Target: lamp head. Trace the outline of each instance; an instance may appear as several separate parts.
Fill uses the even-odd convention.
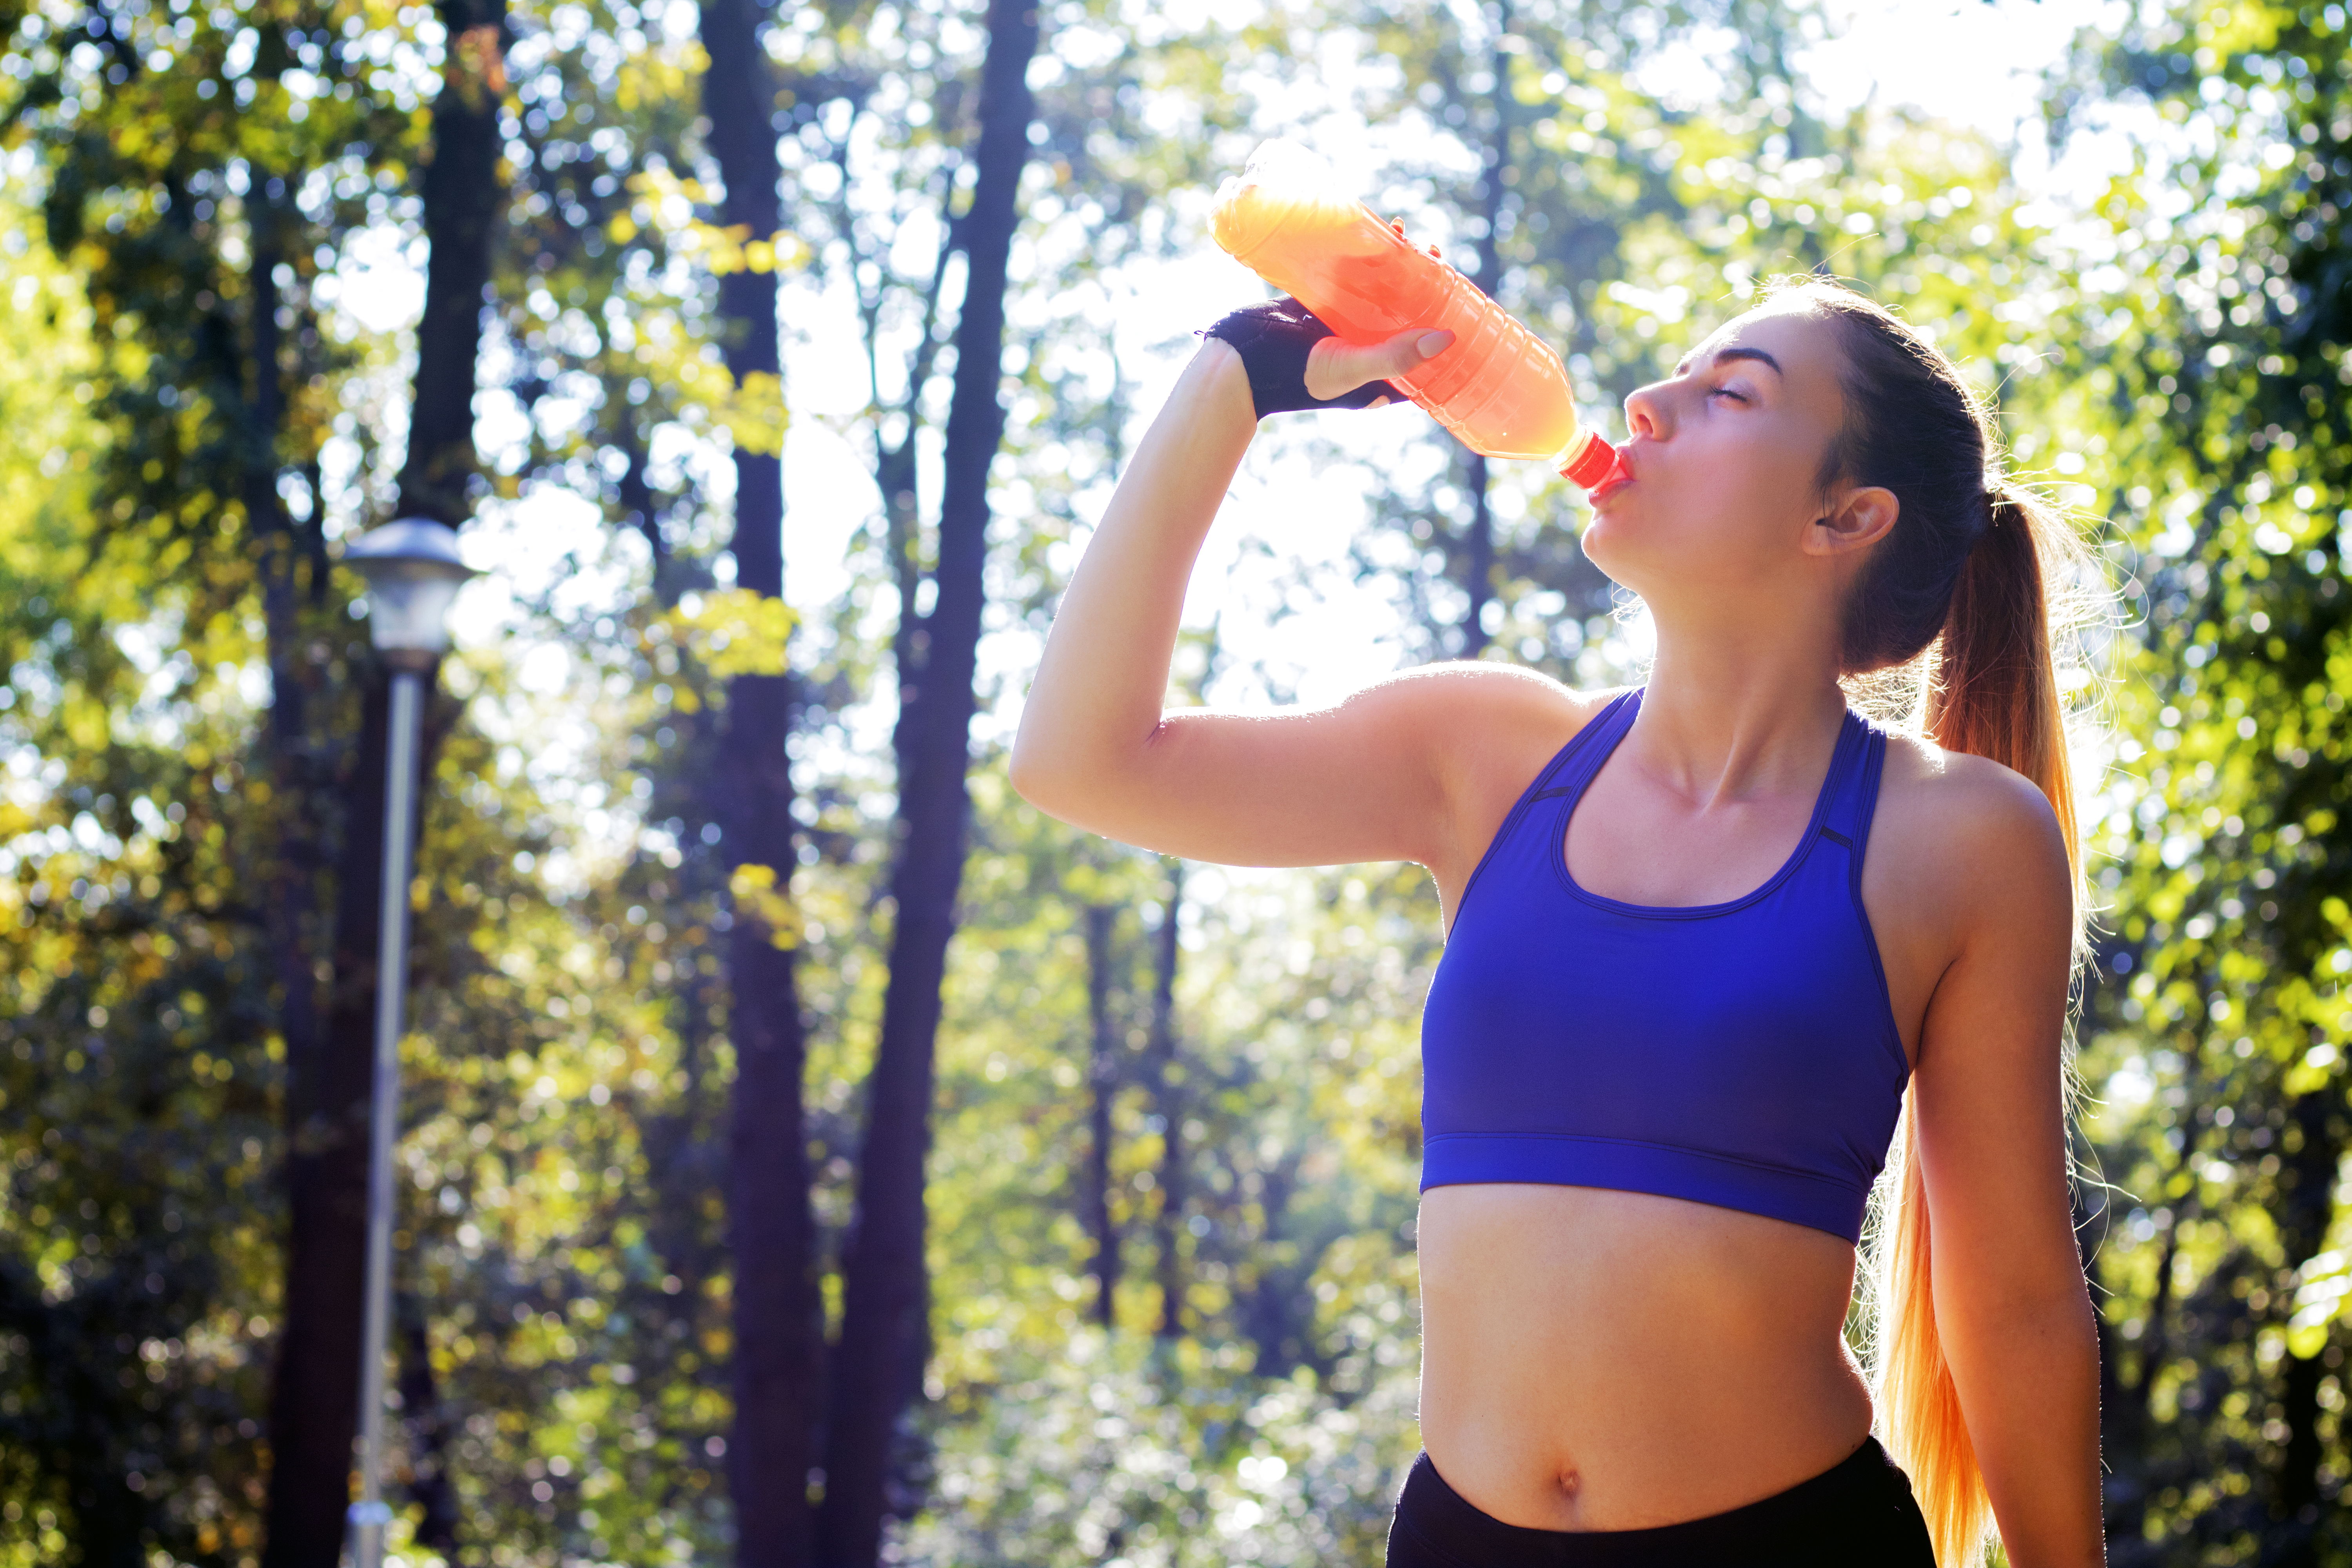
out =
[[[446,613],[463,582],[479,574],[462,560],[455,531],[438,521],[413,517],[397,520],[372,530],[346,547],[341,560],[366,579],[372,643],[388,663],[404,668],[422,668],[447,649]]]

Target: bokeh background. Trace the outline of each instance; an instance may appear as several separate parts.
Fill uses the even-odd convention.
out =
[[[1010,793],[1003,753],[1055,595],[1198,326],[1263,289],[1207,242],[1210,195],[1264,135],[1296,135],[1558,345],[1599,418],[1778,274],[1827,270],[1902,309],[1995,397],[2014,464],[2073,509],[2091,552],[2072,667],[2099,933],[2081,990],[2078,1219],[2101,1313],[2109,1559],[2116,1564],[2352,1564],[2345,1380],[2352,949],[2351,676],[2352,25],[2338,3],[1389,0],[774,5],[750,0],[0,0],[0,1564],[331,1568],[347,1501],[385,700],[342,543],[395,513],[441,517],[493,574],[466,591],[429,711],[399,1183],[393,1548],[404,1564],[1371,1564],[1414,1445],[1417,1015],[1439,940],[1433,894],[1411,867],[1269,872],[1179,865],[1064,829]],[[1638,679],[1645,627],[1577,552],[1578,497],[1530,465],[1483,464],[1406,409],[1270,421],[1195,578],[1171,701],[1313,702],[1422,659],[1508,658],[1586,684]]]

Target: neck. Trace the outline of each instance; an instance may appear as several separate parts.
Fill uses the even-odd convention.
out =
[[[1836,679],[1835,647],[1829,640],[1765,636],[1757,628],[1717,625],[1696,629],[1661,623],[1652,673],[1624,748],[1639,768],[1688,798],[1707,803],[1817,789],[1848,704]]]

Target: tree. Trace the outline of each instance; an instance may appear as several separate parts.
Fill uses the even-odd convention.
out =
[[[2093,1147],[2118,1191],[2094,1214],[2112,1384],[2111,1558],[2118,1563],[2193,1562],[2226,1540],[2278,1564],[2338,1561],[2348,1544],[2326,1478],[2345,1469],[2343,1435],[2324,1413],[2341,1401],[2346,1334],[2338,1178],[2348,1139],[2346,875],[2352,761],[2341,718],[2352,609],[2339,525],[2352,475],[2342,387],[2352,326],[2339,216],[2352,202],[2352,151],[2337,105],[2351,60],[2340,12],[2257,7],[2149,13],[2110,41],[2085,38],[2052,105],[2063,133],[2132,104],[2157,116],[2136,168],[2102,203],[2103,245],[2084,259],[2077,310],[2102,329],[2053,348],[2072,390],[2062,405],[2091,436],[2077,456],[2115,521],[2118,573],[2133,590],[2131,637],[2118,643],[2114,723],[2119,759],[2137,781],[2109,795],[2095,825],[2110,902],[2097,984],[2085,998],[2091,1081],[2107,1086]],[[2168,211],[2161,190],[2196,194]]]
[[[240,750],[233,727],[191,726],[178,756],[128,738],[95,751],[84,744],[144,680],[103,627],[136,612],[143,587],[134,564],[168,532],[152,517],[116,523],[131,548],[110,552],[90,523],[113,483],[117,448],[106,402],[122,359],[108,353],[78,272],[41,247],[20,202],[8,200],[19,351],[0,372],[0,561],[8,590],[0,647],[12,670],[5,722],[10,744],[60,762],[49,796],[0,806],[11,851],[5,882],[6,981],[0,1031],[8,1193],[0,1242],[0,1472],[18,1517],[0,1523],[0,1551],[40,1551],[40,1519],[64,1525],[77,1562],[131,1568],[156,1540],[192,1555],[200,1544],[192,1503],[207,1484],[236,1494],[258,1481],[257,1458],[233,1424],[258,1390],[235,1373],[205,1389],[167,1364],[125,1386],[121,1344],[182,1344],[236,1309],[238,1296],[217,1258],[257,1239],[247,1210],[265,1184],[257,1161],[225,1169],[213,1142],[267,1134],[266,1060],[207,1019],[248,1028],[267,1019],[267,977],[239,957],[232,876],[188,773]],[[68,831],[65,853],[27,854],[51,825]],[[84,816],[104,833],[77,843],[69,827]],[[176,1067],[200,1050],[207,1068],[201,1080]]]
[[[2148,591],[2146,643],[2114,647],[2151,784],[2097,812],[2117,856],[2084,1059],[2111,1105],[2090,1125],[2105,1169],[2133,1196],[2084,1184],[2086,1252],[2107,1289],[2117,1555],[2337,1553],[2342,1220],[2336,913],[2333,375],[2294,336],[2331,295],[2337,205],[2322,22],[2086,54],[2079,106],[2146,93],[2221,149],[2213,165],[2150,166],[2174,190],[2252,194],[2196,207],[2106,208],[2116,235],[2148,237],[2078,253],[2018,218],[2000,150],[1929,125],[1810,114],[1780,57],[1799,13],[1761,5],[1278,12],[1226,31],[1103,0],[1051,16],[1022,79],[1033,89],[1018,180],[985,173],[979,109],[990,41],[972,16],[901,5],[773,12],[718,0],[692,29],[629,0],[516,8],[472,420],[419,421],[415,485],[529,538],[509,589],[520,620],[500,647],[461,649],[440,672],[401,1147],[401,1431],[394,1493],[414,1556],[494,1543],[524,1563],[791,1551],[822,1473],[839,1523],[893,1534],[910,1559],[1260,1563],[1376,1558],[1395,1473],[1411,1454],[1414,1019],[1437,917],[1423,876],[1399,867],[1278,875],[1168,866],[1038,818],[1013,795],[985,715],[1120,464],[1135,388],[1165,369],[1157,263],[1202,247],[1205,193],[1257,133],[1318,131],[1321,50],[1394,61],[1394,96],[1350,104],[1407,151],[1377,196],[1560,346],[1602,401],[1651,376],[1760,280],[1822,262],[1932,328],[2003,405],[2028,468],[2099,480]],[[357,320],[349,290],[367,247],[411,242],[421,218],[439,27],[381,5],[25,14],[4,48],[58,251],[18,246],[0,215],[0,295],[34,303],[0,369],[0,1556],[236,1563],[260,1544],[267,1369],[281,1324],[282,1132],[316,1131],[328,994],[316,976],[374,807],[359,753],[371,662],[333,541],[394,504],[398,335]],[[1261,515],[1230,605],[1270,620],[1358,571],[1392,596],[1389,647],[1444,658],[1491,626],[1488,656],[1591,683],[1626,679],[1603,583],[1580,560],[1571,498],[1529,465],[1488,464],[1483,487],[1444,438],[1400,443],[1416,416],[1307,416],[1269,426],[1242,494],[1306,447],[1354,456],[1383,526],[1299,551]],[[811,508],[796,618],[758,561],[782,435],[775,328],[861,334],[873,374],[861,407],[797,380],[794,463],[843,435],[872,467],[872,514],[849,541],[843,588]],[[871,1378],[862,1471],[809,1463],[826,1441],[824,1378],[751,1391],[856,1300],[841,1367]],[[1659,100],[1636,68],[1716,22],[1739,32],[1707,106]],[[1113,963],[1088,965],[1087,905],[1139,911]],[[1280,696],[1280,663],[1217,665],[1217,697]],[[991,214],[1017,216],[994,296],[982,271]]]
[[[315,884],[321,867],[316,693],[330,650],[313,638],[328,591],[318,458],[331,413],[317,394],[352,358],[320,332],[314,289],[320,255],[332,253],[410,138],[375,94],[352,90],[366,62],[340,28],[360,16],[237,9],[186,19],[100,6],[86,19],[95,52],[57,47],[37,16],[11,15],[26,93],[11,108],[48,165],[44,201],[51,241],[82,273],[102,331],[133,351],[100,359],[81,385],[125,437],[79,458],[100,462],[102,500],[83,521],[88,565],[148,551],[132,576],[162,613],[231,616],[252,591],[272,681],[268,721],[252,740],[253,812],[215,812],[212,832],[236,826],[236,858],[264,896],[220,902],[213,867],[153,877],[156,908],[215,906],[226,919],[205,934],[204,963],[231,984],[207,1005],[164,1004],[160,1051],[199,1041],[243,1073],[257,1096],[276,1075],[265,1047],[281,1052],[299,1079],[317,1055]],[[115,1447],[152,1425],[85,1397],[89,1415],[121,1435],[87,1458],[111,1465],[119,1482],[79,1510],[101,1557],[158,1528],[174,1542],[192,1540],[163,1488],[151,1504]],[[241,1280],[185,1269],[188,1293],[173,1292],[181,1322],[110,1339],[117,1353],[140,1342],[179,1344],[205,1316],[254,1305]],[[196,972],[152,954],[199,951],[138,935],[144,984],[172,987]],[[239,1161],[227,1146],[186,1162],[182,1179],[208,1171],[230,1193]],[[194,757],[222,752],[224,785],[246,745],[218,734],[187,747]],[[213,1432],[225,1455],[250,1456],[250,1421]],[[129,806],[161,783],[152,775],[98,792]],[[46,1354],[71,1360],[69,1342],[45,1331]],[[247,1224],[269,1224],[272,1207],[247,1199]],[[228,1236],[207,1230],[207,1252],[236,1252]],[[106,685],[121,678],[100,663],[79,672]],[[316,115],[296,83],[321,88]],[[153,1389],[131,1403],[163,1411]]]
[[[1510,0],[1496,0],[1492,12],[1492,38],[1486,68],[1487,88],[1479,131],[1486,143],[1482,150],[1475,227],[1475,266],[1470,280],[1491,298],[1502,285],[1501,233],[1507,172],[1513,172],[1513,114],[1518,105],[1511,89],[1512,62],[1508,44],[1512,40]],[[1464,453],[1465,488],[1470,501],[1465,567],[1466,603],[1461,625],[1461,656],[1476,659],[1490,640],[1485,623],[1486,606],[1493,597],[1495,560],[1487,458],[1479,453]]]
[[[734,1263],[734,1436],[728,1458],[741,1563],[748,1568],[793,1568],[808,1560],[808,1489],[823,1360],[803,1105],[805,1046],[793,948],[800,936],[758,898],[783,896],[797,863],[789,755],[793,681],[782,671],[737,674],[729,683],[712,817],[721,824],[737,894],[728,951],[730,1031],[737,1059],[729,1156],[730,1242]],[[740,236],[772,246],[781,237],[778,89],[763,40],[765,7],[751,0],[711,0],[702,7],[709,148],[725,181],[724,222]],[[733,544],[737,590],[775,602],[782,595],[782,492],[780,452],[738,440]],[[772,264],[723,272],[719,302],[728,368],[740,392],[772,396],[780,382],[776,280]]]
[[[1095,1283],[1095,1316],[1107,1331],[1116,1327],[1116,1295],[1120,1269],[1120,1237],[1112,1208],[1113,1103],[1120,1086],[1117,1025],[1113,1004],[1117,905],[1092,902],[1085,908],[1090,1032],[1087,1078],[1089,1105],[1089,1147],[1080,1209],[1093,1243],[1091,1271]]]
[[[1413,152],[1370,200],[1462,265],[1466,277],[1556,345],[1604,429],[1610,405],[1652,376],[1652,337],[1685,316],[1695,282],[1720,286],[1727,259],[1754,257],[1745,228],[1696,240],[1737,183],[1706,174],[1696,146],[1748,163],[1790,162],[1790,130],[1807,127],[1783,56],[1798,11],[1775,0],[1654,6],[1637,22],[1594,5],[1500,0],[1467,11],[1406,1],[1324,13],[1326,29],[1354,34],[1400,67],[1394,88],[1363,109],[1374,122],[1413,129]],[[1350,562],[1360,579],[1382,582],[1413,626],[1415,655],[1479,658],[1496,642],[1507,655],[1563,669],[1607,638],[1612,591],[1564,531],[1543,521],[1577,504],[1556,477],[1529,466],[1491,464],[1434,429],[1383,467],[1367,500],[1382,528],[1361,538]],[[1720,79],[1718,104],[1704,112],[1639,89],[1634,76],[1665,51],[1702,53]],[[1739,50],[1720,51],[1717,28],[1738,33]],[[1812,226],[1795,222],[1774,237],[1806,239]],[[1676,286],[1651,274],[1664,261],[1681,276]],[[1589,658],[1580,679],[1601,679],[1601,663]]]
[[[1185,1131],[1187,1116],[1186,1069],[1181,1060],[1175,997],[1181,952],[1181,932],[1184,882],[1183,862],[1170,859],[1159,928],[1155,931],[1150,1045],[1156,1072],[1154,1094],[1162,1142],[1156,1185],[1160,1196],[1154,1226],[1157,1287],[1160,1303],[1155,1335],[1171,1341],[1184,1333],[1185,1270],[1181,1251],[1190,1187]]]
[[[41,153],[39,195],[68,260],[56,292],[14,206],[3,238],[9,279],[39,282],[36,317],[62,330],[38,405],[84,420],[50,449],[69,467],[8,505],[11,680],[53,682],[59,706],[16,702],[18,742],[47,769],[25,830],[103,822],[113,837],[7,862],[22,973],[81,978],[10,992],[5,1147],[28,1193],[0,1228],[0,1271],[11,1283],[0,1361],[13,1418],[1,1440],[28,1510],[0,1525],[1,1552],[55,1530],[106,1562],[155,1548],[189,1561],[261,1546],[266,1368],[281,1334],[279,1128],[316,1135],[322,1047],[300,1021],[329,946],[314,911],[334,897],[346,826],[380,824],[380,805],[336,793],[383,770],[352,754],[372,657],[327,555],[332,538],[390,504],[376,377],[398,374],[395,343],[337,308],[352,239],[397,237],[420,216],[412,175],[433,82],[389,10],[175,12],[162,6],[103,17],[104,48],[12,12],[10,126]],[[694,1063],[710,893],[662,838],[710,847],[663,810],[639,858],[575,891],[544,877],[570,789],[439,706],[423,846],[403,1173],[433,1183],[402,1215],[401,1386],[413,1430],[394,1435],[393,1489],[425,1505],[416,1544],[446,1551],[454,1510],[488,1538],[607,1553],[721,1529],[698,1491],[717,1430],[703,1354],[717,1234],[690,1173],[700,1165],[691,1090],[669,1095],[672,1052]],[[669,215],[660,181],[692,118],[687,39],[645,38],[627,6],[520,19],[528,48],[510,113],[480,115],[522,185],[493,252],[501,343],[529,432],[472,466],[472,348],[454,351],[457,494],[510,496],[538,475],[608,503],[633,537],[662,534],[661,612],[709,577],[691,482],[647,445],[776,423],[705,378],[696,296],[679,264],[712,236]],[[692,704],[709,712],[730,618],[592,613],[570,632],[635,682],[588,788],[640,766],[698,797],[705,772],[662,739]],[[549,1444],[580,1487],[627,1476],[626,1503],[552,1514]],[[479,654],[457,665],[451,689],[512,717],[516,693]],[[340,1542],[349,1424],[331,1436],[321,1534]],[[552,1413],[605,1378],[598,1442]],[[535,1085],[561,1075],[581,1098],[578,1116],[548,1116]],[[74,1296],[45,1269],[85,1237],[106,1250],[72,1268]],[[639,1034],[577,1038],[566,1017],[627,1020]],[[593,1001],[569,966],[582,942],[600,949]],[[635,420],[637,462],[610,464]],[[266,667],[266,721],[245,688]],[[479,333],[480,272],[461,324]],[[467,290],[437,278],[436,312]],[[436,443],[424,417],[411,455]]]
[[[289,1127],[286,1321],[271,1405],[272,1469],[266,1568],[299,1568],[331,1563],[341,1548],[351,1439],[357,1427],[375,1005],[379,986],[409,980],[378,973],[391,689],[384,673],[370,663],[363,677],[360,737],[341,789],[345,823],[339,859],[330,996],[315,1068],[297,1064],[286,1095]],[[457,526],[469,519],[477,470],[473,413],[493,237],[502,200],[499,119],[506,85],[504,0],[445,0],[438,9],[448,42],[421,195],[429,258],[407,452],[399,480],[398,511]],[[418,761],[423,780],[433,777],[431,738],[447,719],[429,727]],[[438,683],[429,671],[424,682],[428,702]]]
[[[868,1098],[855,1226],[845,1255],[843,1325],[835,1358],[818,1559],[844,1568],[877,1560],[893,1436],[918,1386],[925,1347],[924,1188],[940,994],[965,849],[969,729],[977,700],[973,684],[985,590],[990,470],[1003,434],[1002,369],[1006,277],[1033,107],[1025,75],[1038,43],[1038,15],[1024,0],[990,0],[971,202],[961,224],[967,279],[956,332],[955,388],[948,421],[935,605],[923,619],[919,680],[902,689],[898,847],[891,882],[895,907],[888,990]]]

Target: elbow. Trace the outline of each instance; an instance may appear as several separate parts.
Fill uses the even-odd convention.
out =
[[[1057,757],[1053,747],[1035,735],[1024,725],[1017,733],[1008,759],[1008,780],[1017,795],[1046,815],[1067,821],[1075,773],[1065,757]]]
[[[1025,723],[1017,732],[1007,760],[1009,782],[1016,794],[1033,807],[1065,823],[1091,832],[1115,834],[1113,825],[1121,818],[1120,804],[1130,797],[1135,777],[1120,758],[1106,753],[1101,747],[1074,743],[1075,737],[1031,730]]]
[[[1028,804],[1042,810],[1049,810],[1045,798],[1052,790],[1052,772],[1038,756],[1036,746],[1029,742],[1025,733],[1017,735],[1008,759],[1009,782],[1016,794]]]

